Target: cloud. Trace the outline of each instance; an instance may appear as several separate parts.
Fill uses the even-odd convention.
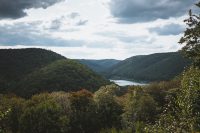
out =
[[[138,44],[145,43],[146,43],[150,44],[154,42],[154,38],[149,37],[145,35],[137,36],[139,35],[131,35],[125,34],[121,32],[113,32],[107,31],[105,32],[97,32],[96,35],[98,35],[109,38],[114,38],[118,40],[123,43],[129,43],[133,44],[140,43]]]
[[[25,11],[25,9],[36,8],[46,8],[53,5],[59,2],[64,0],[0,0],[0,19],[5,19],[9,18],[11,19],[15,19],[23,17],[27,15]]]
[[[80,14],[76,12],[73,12],[67,16],[72,19],[73,19],[80,16]]]
[[[60,17],[62,18],[55,19],[51,21],[51,24],[49,28],[51,30],[59,30],[62,24],[62,19],[63,21],[64,17]]]
[[[88,22],[88,20],[84,19],[81,18],[80,14],[76,12],[73,12],[67,15],[64,15],[55,19],[51,20],[50,24],[47,28],[47,26],[43,26],[46,27],[44,28],[48,30],[52,30],[56,31],[60,30],[62,26],[66,25],[71,26],[82,26],[87,24]],[[69,32],[71,32],[70,29]],[[72,32],[74,31],[73,29]]]
[[[82,26],[87,24],[88,22],[88,20],[80,20],[75,24],[78,26]]]
[[[186,8],[185,6],[178,9],[179,6],[170,7],[167,11],[164,6],[158,10],[154,10],[157,6],[152,2],[154,1],[158,3],[165,3],[164,5],[169,7],[170,2],[174,5],[175,1],[180,5],[180,1],[184,4],[185,0],[120,0],[114,0],[119,2],[118,14],[114,16],[114,12],[116,13],[117,7],[111,15],[109,8],[102,4],[102,0],[87,0],[81,4],[79,0],[65,0],[65,2],[59,3],[45,10],[41,8],[37,9],[32,9],[25,8],[21,10],[28,14],[28,16],[17,20],[0,20],[0,48],[7,47],[43,47],[49,49],[57,49],[62,50],[67,57],[80,58],[125,58],[134,55],[146,54],[158,52],[175,51],[179,49],[174,46],[179,46],[177,43],[181,36],[173,35],[168,36],[159,34],[158,31],[163,30],[165,26],[171,23],[175,23],[184,25],[183,19],[188,18],[183,16],[177,19],[176,17],[165,20],[161,19],[153,22],[132,24],[125,24],[115,23],[117,19],[121,22],[131,23],[152,21],[158,18],[162,18],[153,11],[169,16],[169,9],[175,11],[170,16],[175,16],[176,13]],[[137,6],[143,7],[141,12],[133,8],[132,16],[119,15],[119,13],[125,12],[131,6],[131,2],[134,3],[137,1],[142,3],[142,4]],[[152,10],[146,10],[147,13],[143,13],[145,8],[152,8]],[[142,21],[142,14],[145,19],[147,21]],[[124,5],[128,6],[121,10]],[[113,0],[103,0],[108,2]],[[189,9],[191,4],[187,4]],[[112,9],[117,6],[112,5]],[[15,2],[20,0],[11,0]],[[36,1],[34,0],[25,0],[28,1]],[[184,11],[186,14],[187,10]],[[143,3],[146,1],[146,4]],[[158,34],[151,34],[156,33]]]
[[[184,15],[191,7],[195,2],[193,1],[195,0],[111,0],[109,4],[111,14],[116,18],[117,18],[119,23],[129,23],[144,22],[153,21],[159,19],[167,19],[171,17],[178,17]]]
[[[178,35],[184,32],[185,28],[184,26],[178,24],[170,23],[172,24],[165,25],[161,27],[157,27],[149,28],[149,31],[155,33],[159,35]]]
[[[14,46],[18,45],[29,46],[43,46],[54,47],[52,46],[61,47],[78,47],[83,46],[84,42],[83,40],[67,39],[65,39],[53,37],[49,34],[45,33],[41,33],[41,32],[38,28],[38,23],[16,23],[12,25],[0,25],[0,46]]]

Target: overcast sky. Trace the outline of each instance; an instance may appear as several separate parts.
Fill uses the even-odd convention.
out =
[[[185,30],[185,25],[183,21],[187,16],[188,9],[194,8],[194,4],[197,0],[0,0],[0,48],[20,48],[37,47],[49,49],[59,53],[69,58],[100,59],[110,58],[119,59],[124,59],[130,57],[130,56],[164,52],[176,51],[182,47],[177,43]]]

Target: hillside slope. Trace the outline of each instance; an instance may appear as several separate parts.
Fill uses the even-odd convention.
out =
[[[13,93],[18,94],[22,96],[30,96],[33,94],[38,93],[42,91],[57,91],[62,90],[69,91],[78,90],[82,88],[88,89],[92,91],[98,89],[102,85],[109,83],[108,81],[97,74],[90,69],[86,66],[79,63],[66,58],[54,52],[42,49],[31,48],[29,49],[1,49],[0,52],[0,93]]]
[[[93,92],[97,90],[100,86],[105,85],[110,83],[97,74],[95,73],[84,65],[81,64],[76,61],[68,59],[64,60],[62,60],[56,61],[32,73],[27,76],[22,80],[20,82],[17,88],[20,88],[18,94],[22,95],[27,94],[36,94],[34,93],[49,91],[47,92],[58,91],[76,91],[84,88],[89,90]]]
[[[12,80],[16,80],[20,79],[25,75],[32,72],[37,69],[42,67],[57,60],[64,59],[66,58],[54,52],[42,49],[34,48],[29,48],[27,49],[0,49],[0,80],[4,80],[8,81]]]
[[[180,74],[184,69],[184,67],[188,66],[191,62],[188,60],[183,58],[181,54],[177,52],[172,52],[170,53],[159,53],[148,55],[135,56],[122,61],[115,65],[105,71],[105,74],[107,78],[116,79],[128,79],[142,81],[155,81],[168,80]]]
[[[120,60],[111,59],[97,60],[91,60],[82,59],[78,60],[79,62],[85,65],[86,65],[94,71],[100,73],[111,67],[116,64],[120,62]]]

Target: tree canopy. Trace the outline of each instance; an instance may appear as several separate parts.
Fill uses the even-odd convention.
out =
[[[184,36],[180,39],[179,43],[184,44],[184,48],[183,46],[182,51],[186,56],[187,57],[193,60],[195,66],[196,66],[200,67],[200,14],[194,14],[191,9],[189,12],[189,18],[183,21],[187,24],[187,28],[184,33]],[[200,7],[200,2],[199,1],[196,5],[199,9]]]

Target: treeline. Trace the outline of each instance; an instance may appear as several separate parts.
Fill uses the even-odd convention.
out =
[[[67,92],[61,92],[43,93],[32,96],[30,99],[25,99],[12,95],[0,95],[0,106],[1,114],[7,113],[0,116],[0,128],[2,132],[36,133],[106,133],[131,133],[136,132],[140,133],[145,132],[153,132],[151,133],[160,132],[160,133],[167,132],[184,132],[200,131],[200,125],[199,127],[200,117],[199,113],[200,107],[200,95],[199,93],[200,89],[199,84],[200,70],[195,68],[191,68],[183,74],[182,78],[177,79],[167,82],[154,83],[150,85],[142,87],[138,86],[130,86],[127,92],[120,94],[120,88],[115,85],[110,85],[104,86],[94,93],[92,93],[87,90],[82,90],[75,92],[65,93]]]

